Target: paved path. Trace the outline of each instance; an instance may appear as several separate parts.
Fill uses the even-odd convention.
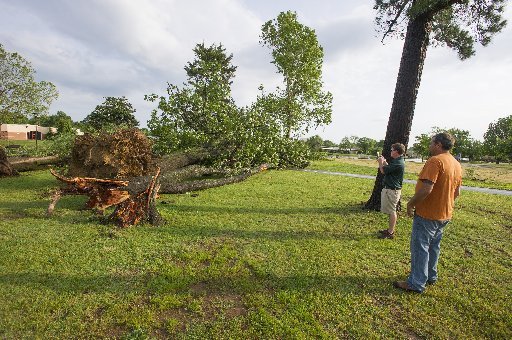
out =
[[[476,187],[462,186],[461,188],[462,190],[473,191],[484,193],[501,195],[512,196],[512,191],[508,190],[491,189],[487,188]],[[340,172],[336,172],[320,170],[301,169],[301,171],[333,175],[338,175],[351,177],[371,179],[375,180],[375,176],[367,175],[353,174]],[[404,183],[416,184],[415,180],[404,179]]]

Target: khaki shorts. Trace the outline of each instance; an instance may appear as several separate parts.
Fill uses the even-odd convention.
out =
[[[396,208],[401,196],[401,190],[396,190],[383,188],[381,192],[381,212],[387,214],[391,214],[396,213]]]

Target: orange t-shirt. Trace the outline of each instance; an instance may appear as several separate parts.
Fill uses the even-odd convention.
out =
[[[447,220],[451,219],[454,206],[454,198],[455,191],[462,183],[462,170],[458,161],[449,153],[442,153],[428,159],[419,175],[419,179],[416,185],[416,192],[420,188],[422,179],[428,180],[434,183],[432,192],[421,202],[416,205],[416,214],[426,219],[435,220]]]

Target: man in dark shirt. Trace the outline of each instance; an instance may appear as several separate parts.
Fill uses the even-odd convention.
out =
[[[405,151],[405,145],[398,143],[396,143],[391,146],[391,159],[389,165],[382,155],[378,159],[380,173],[384,174],[383,187],[381,194],[381,212],[389,215],[389,219],[388,228],[380,231],[379,237],[393,239],[394,237],[397,218],[396,208],[400,199],[404,173],[405,164],[403,155]]]

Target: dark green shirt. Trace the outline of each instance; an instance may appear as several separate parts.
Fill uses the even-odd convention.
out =
[[[397,158],[390,160],[389,164],[383,167],[384,175],[383,183],[384,187],[397,190],[402,188],[403,179],[405,166],[404,158],[405,157],[401,156]]]

